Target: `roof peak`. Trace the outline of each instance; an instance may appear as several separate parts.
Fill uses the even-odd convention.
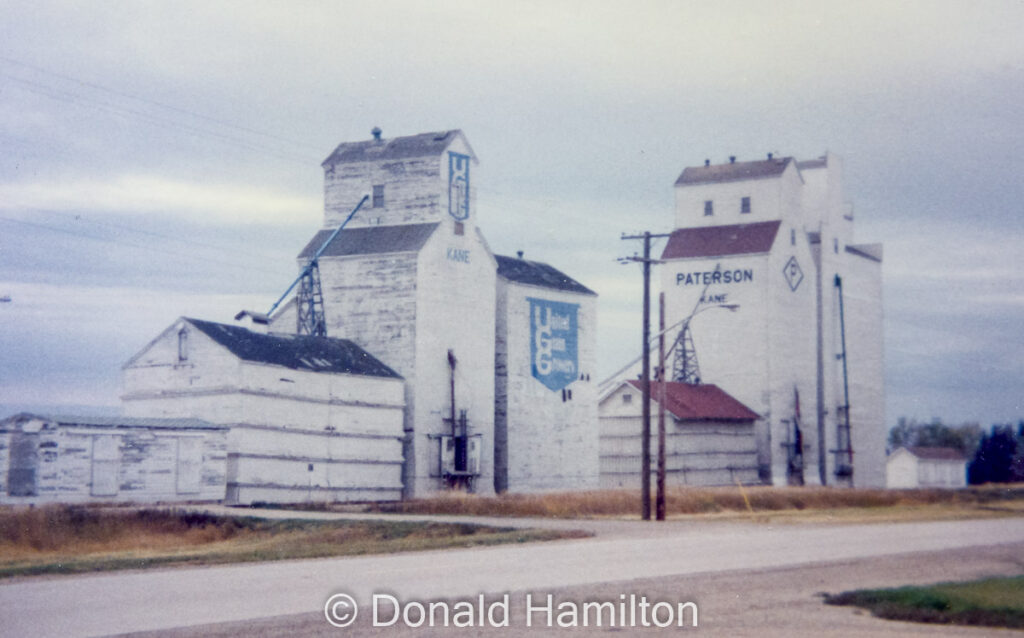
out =
[[[713,420],[736,421],[754,421],[760,418],[759,415],[715,384],[692,384],[670,381],[665,383],[665,408],[680,420]],[[659,403],[661,381],[650,381],[651,399]],[[638,380],[630,379],[625,382],[636,389],[642,390],[642,383]]]
[[[417,252],[423,247],[440,225],[439,221],[373,226],[362,226],[347,228],[336,236],[320,255],[324,258],[404,252]],[[331,235],[333,227],[319,230],[298,255],[299,260],[309,260]]]
[[[495,259],[498,265],[497,273],[499,277],[513,282],[543,287],[568,292],[572,292],[596,296],[598,294],[547,263],[529,260],[522,257],[515,257],[500,255],[495,255]]]
[[[322,166],[387,159],[400,159],[440,154],[454,140],[459,137],[464,137],[460,129],[437,131],[387,138],[381,137],[380,128],[374,128],[371,139],[351,142],[343,142],[322,162]]]
[[[684,186],[735,181],[772,178],[780,176],[790,164],[796,161],[791,157],[778,157],[770,156],[766,159],[747,161],[736,161],[733,155],[728,163],[718,164],[712,164],[707,159],[704,165],[685,168],[675,183],[678,186]]]
[[[918,458],[934,460],[966,460],[966,455],[961,451],[955,448],[950,447],[930,446],[903,446],[903,448]]]
[[[285,333],[263,333],[250,330],[245,327],[185,317],[181,318],[242,360],[316,372],[340,373],[391,378],[401,378],[399,374],[351,340],[332,337],[323,337]]]
[[[771,250],[781,224],[781,220],[768,220],[759,222],[714,226],[702,226],[676,229],[671,234],[662,254],[661,259],[717,257],[732,255],[765,253]]]
[[[205,420],[192,417],[143,417],[119,415],[86,415],[28,411],[24,411],[0,420],[0,423],[9,423],[16,424],[37,420],[63,425],[131,428],[136,427],[178,429],[207,429],[226,430],[229,426],[216,424]]]

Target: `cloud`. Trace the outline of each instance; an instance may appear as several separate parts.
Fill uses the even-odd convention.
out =
[[[1024,347],[1020,344],[1021,308],[1024,303],[1024,278],[1017,267],[1019,247],[1024,238],[1019,227],[969,223],[917,223],[912,230],[893,221],[879,224],[886,238],[885,287],[887,411],[891,420],[899,416],[930,418],[937,415],[947,420],[978,420],[980,414],[983,421],[1012,420],[1020,417],[1021,380],[1024,376]]]
[[[103,211],[107,213],[146,214],[157,212],[224,223],[293,223],[317,224],[323,215],[321,199],[247,185],[203,183],[181,181],[153,175],[123,174],[109,179],[89,178],[62,180],[9,182],[0,185],[0,209],[10,211],[40,209],[71,211]]]
[[[181,315],[233,324],[233,314],[244,308],[264,309],[272,300],[263,295],[200,294],[128,287],[74,286],[0,281],[0,291],[11,296],[12,302],[0,304],[0,352],[4,353],[5,365],[0,367],[0,404],[57,404],[118,405],[120,366]]]
[[[846,195],[857,207],[859,240],[883,242],[891,417],[921,409],[928,417],[958,406],[947,389],[966,370],[989,385],[954,395],[981,415],[1015,372],[1023,282],[1017,271],[1020,221],[1021,76],[1019,25],[1024,21],[1024,3],[992,1],[979,6],[944,0],[841,3],[734,1],[701,4],[664,1],[553,3],[405,2],[281,4],[257,2],[102,3],[43,2],[5,7],[2,55],[62,74],[66,78],[0,62],[0,72],[23,80],[5,82],[0,114],[0,215],[64,228],[70,232],[6,223],[0,226],[0,276],[11,281],[67,284],[68,310],[54,334],[96,339],[95,357],[120,347],[109,335],[145,322],[147,339],[204,294],[283,288],[294,271],[294,255],[322,219],[319,161],[337,141],[366,138],[375,123],[389,136],[461,126],[481,156],[480,224],[495,251],[548,262],[599,292],[602,368],[613,369],[636,349],[640,286],[638,268],[613,262],[641,246],[618,239],[621,232],[668,229],[672,223],[672,184],[682,167],[735,154],[746,160],[769,151],[806,158],[830,148],[846,158]],[[188,222],[158,227],[161,233],[220,244],[213,231],[231,236],[232,252],[87,225],[86,212],[113,211],[149,224],[157,217]],[[75,325],[83,316],[103,316],[88,299],[105,297],[115,330],[89,336]],[[83,212],[81,224],[36,217],[38,208]],[[173,307],[146,298],[141,289],[174,289]],[[246,234],[255,220],[277,228],[265,241]],[[140,300],[159,310],[160,321],[140,320]],[[71,360],[48,354],[47,363],[59,369]],[[54,370],[45,388],[65,384]],[[107,299],[103,284],[123,291]],[[112,87],[120,96],[83,83]]]

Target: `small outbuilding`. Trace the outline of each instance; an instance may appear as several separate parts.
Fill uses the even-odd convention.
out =
[[[657,448],[657,413],[663,396],[666,415],[666,482],[670,485],[708,486],[758,483],[757,447],[754,427],[760,416],[715,385],[665,382],[663,395],[661,382],[651,382],[651,435],[652,472],[656,467],[654,460]],[[634,487],[640,481],[643,391],[640,380],[627,380],[607,391],[599,403],[600,443],[600,480],[602,488]]]
[[[161,418],[79,416],[49,416],[21,413],[0,421],[0,503],[95,502],[209,501],[222,500],[225,494],[227,453],[226,448],[228,427],[192,418],[165,419]]]
[[[967,459],[963,453],[953,448],[933,447],[899,447],[889,455],[887,461],[887,487],[895,489],[936,488],[961,488],[967,486]]]
[[[179,319],[123,366],[124,406],[126,413],[145,417],[202,418],[228,427],[226,502],[236,504],[400,499],[402,486],[404,383],[400,375],[350,340],[290,334],[267,334],[237,326],[183,317]]]

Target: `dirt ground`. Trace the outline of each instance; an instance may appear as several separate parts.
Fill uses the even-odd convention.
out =
[[[534,600],[553,593],[555,601],[618,601],[621,594],[645,595],[650,601],[695,602],[699,609],[699,627],[669,628],[596,627],[574,628],[525,626],[527,592],[510,592],[509,627],[437,628],[373,627],[369,613],[363,614],[348,628],[336,628],[328,624],[323,614],[300,614],[245,622],[210,625],[133,636],[170,636],[181,638],[251,636],[362,636],[395,637],[456,635],[489,636],[632,635],[636,634],[681,633],[736,637],[785,636],[790,637],[1001,636],[1020,635],[1024,632],[995,629],[924,625],[881,620],[855,608],[827,606],[822,602],[821,593],[868,587],[880,587],[974,579],[990,576],[1024,574],[1024,542],[951,551],[912,553],[853,561],[821,563],[779,569],[745,570],[610,583],[533,592]]]

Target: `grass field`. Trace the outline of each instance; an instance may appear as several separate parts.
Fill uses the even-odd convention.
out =
[[[952,490],[896,490],[817,487],[791,487],[741,486],[706,488],[671,488],[666,491],[666,511],[668,516],[750,514],[760,515],[770,513],[775,518],[784,518],[793,513],[850,518],[846,515],[884,520],[901,520],[909,516],[947,518],[1024,514],[1024,485]],[[517,494],[486,497],[459,493],[449,493],[429,498],[367,506],[372,511],[429,514],[550,517],[554,518],[635,517],[640,509],[639,490],[600,490],[536,494]]]
[[[499,528],[462,524],[373,521],[353,522],[346,521],[272,520],[169,510],[59,506],[54,505],[35,508],[0,508],[0,577],[42,574],[59,574],[172,565],[259,561],[393,552],[536,541],[579,536],[583,533]]]
[[[856,606],[868,609],[876,616],[888,619],[932,623],[985,626],[1024,629],[1024,576],[1005,578],[996,578],[963,583],[946,583],[924,587],[907,587],[879,590],[861,590],[826,596],[826,604]]]
[[[303,558],[404,551],[580,537],[580,532],[520,530],[438,522],[270,520],[262,518],[167,510],[54,505],[34,508],[0,508],[0,577],[50,573],[66,573],[185,564],[201,564]],[[913,490],[903,491],[808,487],[780,488],[765,487],[671,488],[667,494],[667,512],[670,517],[727,518],[770,523],[885,522],[1024,515],[1024,485],[955,490]],[[454,493],[403,502],[340,506],[320,505],[313,509],[507,517],[594,518],[638,518],[639,493],[633,490],[606,490],[602,491],[482,496]]]

